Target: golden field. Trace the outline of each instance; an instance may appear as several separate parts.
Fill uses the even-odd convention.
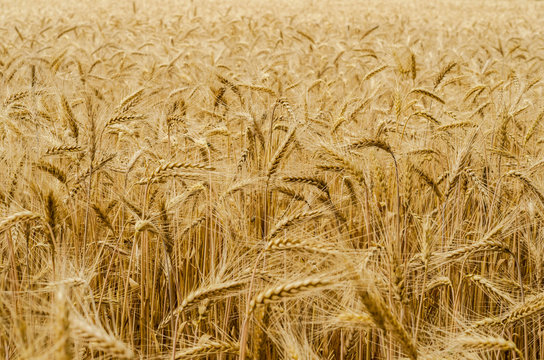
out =
[[[4,359],[412,359],[544,359],[544,93],[544,3],[535,1],[259,1],[139,1],[120,3],[105,0],[74,2],[0,1],[0,265],[0,357]]]

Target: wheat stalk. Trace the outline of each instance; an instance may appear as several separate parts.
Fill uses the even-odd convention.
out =
[[[108,333],[101,327],[92,323],[78,315],[72,313],[70,317],[70,327],[76,340],[84,342],[88,346],[93,349],[101,351],[116,358],[125,359],[132,359],[135,355],[130,346],[126,344],[116,337]]]
[[[503,351],[510,351],[515,352],[520,359],[524,359],[523,355],[519,349],[516,346],[514,342],[500,337],[482,336],[463,336],[456,339],[457,344],[462,350],[469,351],[492,351],[496,350]]]
[[[174,359],[178,360],[181,359],[186,359],[192,357],[208,356],[214,354],[231,354],[238,355],[240,349],[239,344],[233,342],[229,342],[216,340],[206,340],[203,344],[197,345],[193,347],[182,349],[182,351],[176,353]]]
[[[314,277],[280,285],[266,290],[257,294],[250,302],[250,310],[253,311],[258,306],[270,302],[292,297],[297,295],[305,291],[326,287],[333,284],[332,278]]]
[[[42,218],[41,216],[34,213],[30,211],[20,211],[22,212],[15,213],[7,217],[0,221],[0,233],[1,233],[9,229],[19,223],[36,220],[41,220]]]
[[[171,314],[161,321],[159,328],[162,328],[168,325],[172,317],[176,317],[183,313],[183,311],[191,306],[204,299],[207,299],[224,295],[232,291],[235,291],[241,288],[245,283],[245,281],[231,281],[229,282],[221,283],[198,289],[190,293],[186,296],[181,304],[175,309],[171,313]]]
[[[434,100],[443,104],[445,104],[445,102],[441,97],[430,91],[425,89],[419,88],[415,88],[417,89],[412,89],[410,92],[410,94],[417,94],[425,96],[430,98]]]

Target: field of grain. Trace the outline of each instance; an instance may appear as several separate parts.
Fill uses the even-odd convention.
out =
[[[0,357],[4,359],[389,359],[544,359],[544,78],[544,3],[535,1],[402,1],[398,0],[250,1],[64,1],[0,1]]]

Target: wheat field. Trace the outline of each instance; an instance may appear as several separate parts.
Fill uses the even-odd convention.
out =
[[[544,359],[544,22],[544,3],[535,1],[311,0],[270,1],[67,1],[0,1],[0,262],[0,358],[5,359],[387,359]]]

